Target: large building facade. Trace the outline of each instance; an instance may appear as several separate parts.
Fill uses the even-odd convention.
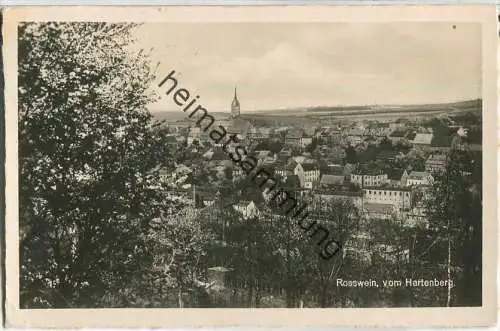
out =
[[[390,204],[396,206],[400,211],[408,210],[412,207],[413,201],[413,194],[411,189],[407,188],[397,188],[375,187],[368,188],[364,188],[364,200],[366,203],[379,204]]]

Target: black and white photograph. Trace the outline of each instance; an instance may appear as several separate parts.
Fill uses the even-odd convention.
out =
[[[7,104],[6,115],[16,119],[6,140],[17,160],[6,174],[18,189],[6,192],[9,222],[15,223],[7,237],[16,236],[15,273],[17,310],[22,312],[116,308],[167,308],[184,311],[201,307],[209,315],[212,308],[235,308],[257,312],[274,307],[299,311],[346,308],[407,308],[492,308],[484,293],[496,291],[494,265],[486,271],[485,247],[497,248],[496,239],[485,232],[495,233],[495,188],[485,190],[488,181],[496,185],[496,132],[486,133],[496,122],[495,109],[486,110],[486,91],[492,88],[485,85],[485,24],[445,14],[443,21],[273,20],[220,19],[216,21],[193,20],[101,19],[52,17],[45,11],[42,19],[15,18],[15,56],[15,82],[16,110]],[[489,154],[491,167],[485,172],[485,154]],[[373,310],[359,310],[358,318]]]

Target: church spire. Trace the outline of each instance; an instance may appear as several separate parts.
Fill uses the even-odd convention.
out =
[[[233,100],[231,106],[231,115],[232,117],[236,117],[240,115],[240,105],[239,101],[237,97],[237,91],[236,86],[234,90],[234,95]]]

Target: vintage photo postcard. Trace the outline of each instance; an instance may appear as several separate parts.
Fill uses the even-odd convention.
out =
[[[47,327],[338,326],[484,326],[496,323],[496,294],[497,212],[496,15],[495,6],[284,6],[182,7],[30,7],[5,10],[3,26],[5,84],[6,170],[6,325],[14,327]]]

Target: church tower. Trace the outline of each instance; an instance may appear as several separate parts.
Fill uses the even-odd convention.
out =
[[[238,99],[237,96],[236,88],[235,88],[233,100],[231,106],[231,116],[232,118],[237,117],[240,115],[240,104]]]

